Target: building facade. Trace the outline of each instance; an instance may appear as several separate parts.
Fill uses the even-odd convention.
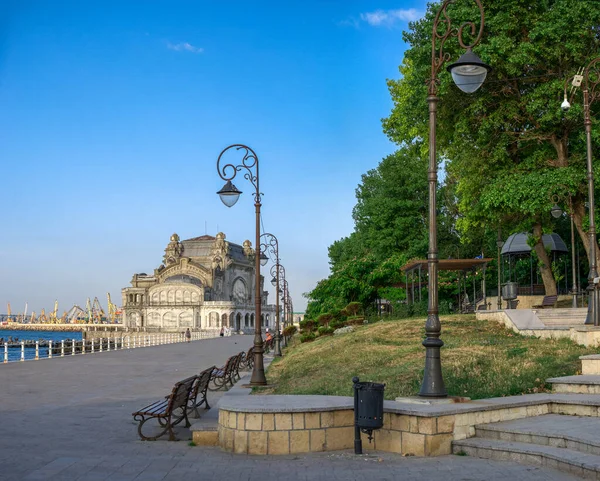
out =
[[[224,233],[220,232],[215,237],[207,235],[181,241],[177,234],[173,234],[163,256],[163,263],[150,275],[144,273],[134,274],[130,286],[122,289],[123,323],[126,327],[179,331],[186,329],[217,329],[227,327],[235,331],[253,332],[255,324],[255,251],[247,239],[242,246],[228,242]],[[267,304],[268,292],[264,290],[264,278],[260,277],[261,301],[261,327],[272,327],[275,323],[275,306]]]

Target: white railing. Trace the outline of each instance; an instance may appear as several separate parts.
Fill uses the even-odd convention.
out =
[[[11,351],[19,349],[18,356],[13,355],[9,360],[9,348],[6,342],[3,347],[3,363],[19,361],[49,359],[61,357],[108,352],[118,350],[157,346],[167,344],[196,341],[204,339],[219,337],[219,329],[206,330],[190,332],[190,338],[186,337],[184,333],[149,333],[145,332],[128,334],[120,337],[94,338],[79,341],[69,340],[61,340],[59,345],[56,341],[48,340],[47,347],[41,346],[39,341],[35,341],[35,349],[28,358],[27,353],[34,348],[25,346],[25,341],[20,341],[19,347],[11,347]]]

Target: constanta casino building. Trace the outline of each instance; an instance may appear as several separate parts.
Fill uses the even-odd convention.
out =
[[[253,332],[255,323],[255,268],[254,259],[255,251],[248,239],[241,245],[227,242],[225,234],[221,232],[214,237],[206,235],[181,241],[177,234],[173,234],[165,250],[162,264],[150,275],[143,273],[133,275],[131,286],[122,289],[123,326],[142,328],[180,331],[186,328],[195,329],[218,329],[228,327],[235,331]],[[268,292],[264,290],[264,277],[260,276],[260,288],[262,293],[261,322],[262,327],[274,327],[276,306],[267,304]]]

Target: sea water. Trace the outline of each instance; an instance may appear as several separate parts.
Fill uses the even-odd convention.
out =
[[[54,346],[59,346],[62,340],[73,339],[77,341],[82,341],[82,331],[42,331],[20,330],[0,330],[0,337],[6,341],[11,336],[14,342],[15,338],[22,340],[27,340],[52,341]],[[20,361],[21,355],[20,345],[18,348],[8,348],[8,361]],[[30,360],[35,358],[35,347],[25,347],[25,360]],[[39,357],[44,358],[48,357],[48,348],[39,346]],[[4,359],[4,346],[0,346],[0,364]]]

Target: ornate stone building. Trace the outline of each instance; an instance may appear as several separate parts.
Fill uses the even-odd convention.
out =
[[[198,329],[219,329],[223,326],[239,331],[250,332],[254,330],[255,277],[254,250],[247,239],[242,246],[228,242],[224,233],[218,233],[216,237],[206,235],[181,241],[177,234],[173,234],[165,250],[162,264],[150,275],[143,273],[133,275],[130,287],[122,289],[123,325],[130,327],[143,327],[167,330]],[[273,327],[275,322],[275,306],[267,304],[268,292],[264,290],[264,279],[261,275],[262,307],[262,327]]]

